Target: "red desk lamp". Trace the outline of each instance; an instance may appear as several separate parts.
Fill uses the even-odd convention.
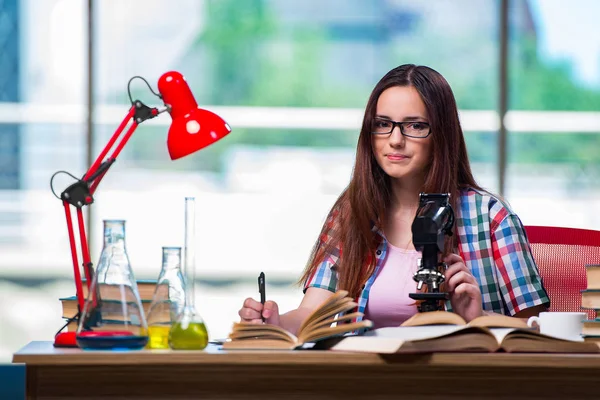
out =
[[[80,272],[70,206],[76,208],[84,273],[88,292],[93,278],[93,266],[91,262],[86,235],[82,208],[95,202],[93,196],[100,182],[140,123],[157,116],[167,110],[173,119],[168,133],[167,146],[172,160],[186,156],[215,142],[227,135],[232,129],[220,116],[199,107],[183,75],[173,70],[162,75],[158,81],[158,90],[160,94],[155,93],[145,79],[137,76],[130,79],[128,86],[128,93],[132,106],[96,160],[83,177],[68,187],[58,197],[63,203],[68,231],[79,312],[75,318],[79,316],[84,307],[85,300],[82,280]],[[149,107],[140,101],[131,99],[130,85],[134,78],[142,79],[148,86],[151,92],[163,101],[164,108]],[[59,332],[55,337],[54,345],[58,347],[77,347],[75,332]],[[108,158],[104,159],[122,134],[129,122],[131,124]],[[57,174],[67,172],[59,171],[52,176],[51,182]]]

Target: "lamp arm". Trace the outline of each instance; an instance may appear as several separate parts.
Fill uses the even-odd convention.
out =
[[[139,100],[135,100],[128,113],[115,132],[106,147],[96,160],[92,167],[84,177],[84,181],[92,182],[90,188],[90,193],[93,195],[97,187],[109,168],[114,162],[140,123],[157,116],[168,109],[160,110],[157,108],[147,106]],[[126,126],[129,118],[133,118],[132,124],[109,158],[105,161],[101,161],[114,144]]]
[[[80,271],[78,267],[77,251],[76,248],[75,239],[69,202],[63,199],[63,205],[64,207],[70,246],[73,266],[74,278],[76,289],[76,294],[78,305],[79,312],[83,311],[84,303],[83,288]]]
[[[144,121],[155,117],[162,111],[147,106],[137,99],[132,105],[127,114],[92,165],[82,178],[69,186],[60,195],[64,208],[72,258],[77,300],[80,313],[83,309],[85,301],[82,279],[79,264],[72,218],[70,209],[70,205],[74,206],[76,209],[83,267],[86,280],[86,285],[89,291],[94,274],[87,240],[82,208],[94,202],[93,196],[99,184],[129,140],[139,124]],[[122,135],[129,122],[132,123],[108,158],[104,159],[114,146]]]
[[[86,173],[83,178],[84,181],[89,181],[90,177],[99,169],[100,165],[123,131],[132,117],[134,116],[135,109],[132,105],[129,110],[127,114],[117,128],[112,136],[96,159],[92,165]]]

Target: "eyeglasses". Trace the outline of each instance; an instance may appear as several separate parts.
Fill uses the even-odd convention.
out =
[[[400,127],[401,134],[408,137],[417,138],[425,138],[429,136],[431,132],[429,123],[416,121],[401,122],[397,122],[386,119],[379,118],[375,118],[372,125],[371,133],[374,135],[388,135],[392,133],[396,125]]]

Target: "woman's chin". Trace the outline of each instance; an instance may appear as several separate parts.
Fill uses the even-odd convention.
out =
[[[389,169],[385,171],[388,176],[394,181],[402,182],[404,186],[405,185],[411,185],[415,184],[422,185],[424,181],[423,175],[418,172],[411,169],[399,169],[395,168],[393,169]]]
[[[404,168],[400,168],[394,167],[396,168],[387,168],[385,171],[388,176],[393,179],[405,179],[415,175],[410,169]]]

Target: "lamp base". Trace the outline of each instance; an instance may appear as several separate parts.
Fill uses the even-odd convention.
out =
[[[58,347],[77,348],[78,346],[76,342],[76,332],[71,331],[69,332],[64,332],[58,333],[55,337],[54,343],[54,347]]]

